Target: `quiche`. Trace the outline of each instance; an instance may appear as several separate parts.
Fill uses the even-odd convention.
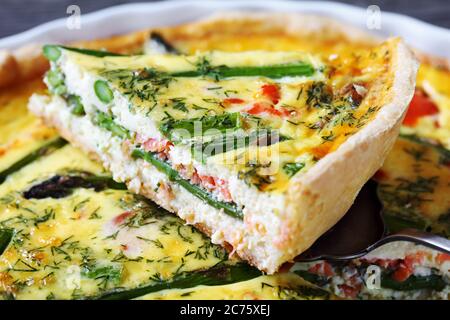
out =
[[[190,55],[162,54],[120,56],[106,52],[47,45],[43,49],[52,66],[44,78],[51,96],[32,96],[30,110],[60,131],[62,136],[88,152],[96,155],[117,181],[125,182],[131,191],[144,195],[210,235],[213,242],[226,246],[240,257],[270,274],[305,250],[344,215],[362,186],[381,165],[397,134],[404,113],[413,93],[417,64],[411,53],[399,39],[392,39],[375,48],[353,52],[350,56],[330,57],[295,51],[283,52],[251,51],[237,53],[214,51]]]
[[[57,209],[55,217],[34,226],[34,221],[22,226],[26,232],[44,228],[20,247],[8,231],[0,238],[0,298],[55,299],[102,298],[102,293],[114,291],[123,286],[128,290],[110,298],[171,299],[331,299],[334,294],[347,299],[448,299],[450,270],[448,255],[409,242],[397,242],[381,247],[370,256],[343,262],[322,261],[284,266],[283,271],[272,276],[259,276],[227,284],[201,284],[191,281],[184,290],[170,285],[173,273],[183,261],[168,240],[187,245],[175,229],[171,229],[168,236],[160,233],[145,237],[150,240],[160,239],[165,249],[158,248],[149,241],[138,241],[145,257],[138,262],[131,254],[129,260],[115,261],[100,248],[111,249],[127,257],[131,253],[112,240],[84,240],[97,234],[103,237],[103,226],[123,212],[118,199],[136,197],[127,191],[114,189],[73,188],[71,194],[61,198],[25,199],[22,193],[63,172],[59,169],[64,166],[64,176],[73,169],[75,175],[86,177],[86,172],[109,179],[110,173],[102,169],[75,148],[66,146],[54,130],[48,128],[25,109],[28,98],[32,93],[45,94],[45,87],[37,77],[48,67],[40,48],[30,47],[0,54],[0,173],[8,188],[0,187],[0,222],[6,227],[4,220],[26,213],[28,208],[43,215],[45,208]],[[303,14],[248,13],[229,13],[184,25],[141,31],[109,38],[79,42],[72,45],[86,48],[108,50],[123,54],[154,52],[182,52],[189,54],[214,50],[235,52],[251,50],[296,51],[300,50],[327,56],[348,55],[355,51],[373,48],[379,41],[365,32],[331,19]],[[427,180],[437,175],[442,178],[422,195],[427,200],[411,209],[405,201],[400,214],[391,214],[388,218],[399,217],[400,224],[387,223],[393,232],[398,225],[416,226],[443,235],[446,229],[444,198],[448,191],[443,184],[449,167],[438,163],[445,153],[437,152],[436,145],[441,151],[450,134],[445,115],[450,108],[445,99],[450,76],[447,61],[420,54],[421,63],[417,78],[417,90],[424,99],[414,98],[408,110],[414,121],[401,127],[405,135],[396,142],[385,162],[385,167],[375,177],[391,191],[395,191],[400,180],[414,182],[421,172]],[[86,246],[92,243],[94,249],[89,256],[105,266],[119,266],[105,288],[100,283],[109,273],[100,273],[97,279],[76,276],[83,266],[77,255],[72,255],[73,260],[61,260],[62,255],[51,256],[51,248],[44,248],[39,255],[33,252],[46,239],[53,238],[57,242],[63,233]],[[202,262],[206,255],[187,254],[189,272],[205,271],[217,262],[215,255],[209,254],[205,257],[212,262]],[[197,253],[205,247],[213,247],[225,256],[225,252],[212,244],[194,229],[182,227],[182,235],[194,233],[195,244],[190,248]],[[379,267],[385,280],[380,282],[381,290],[366,285],[365,270],[374,265]],[[74,219],[73,207],[87,198],[92,199],[78,210],[83,213],[94,211],[93,200],[101,200],[98,219],[89,219],[90,215],[82,214],[80,219]],[[12,264],[25,256],[24,261],[39,271],[10,270]],[[78,291],[64,285],[67,274],[81,280]],[[148,277],[160,273],[165,288],[152,287],[154,280]],[[161,218],[153,217],[154,221],[172,218],[162,209],[147,205],[148,209],[161,210]],[[145,261],[173,255],[176,259],[171,262],[163,260],[150,264]],[[52,269],[46,265],[59,264],[62,270],[45,277]],[[417,162],[405,149],[426,156]],[[139,287],[154,288],[153,292],[133,290]],[[130,232],[124,225],[120,232],[120,237]],[[55,232],[59,225],[65,226],[61,235]],[[11,196],[22,205],[15,209]],[[81,232],[87,220],[90,230]],[[142,273],[134,275],[133,283],[128,278],[133,272]],[[63,164],[55,166],[54,156]],[[398,210],[399,206],[391,207],[384,201],[386,207]],[[425,100],[427,113],[421,109]],[[415,171],[419,162],[421,171]],[[411,134],[424,138],[411,138]],[[138,197],[138,203],[146,200]],[[12,222],[7,228],[14,229]],[[63,271],[69,267],[70,274]],[[26,255],[18,255],[18,250]]]

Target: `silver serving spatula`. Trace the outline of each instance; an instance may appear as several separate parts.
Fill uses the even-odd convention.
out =
[[[375,249],[387,243],[395,241],[410,241],[450,254],[450,240],[433,234],[413,229],[406,229],[396,233],[391,234],[387,234],[387,229],[383,218],[382,205],[377,196],[375,182],[370,181],[362,188],[353,205],[346,214],[337,224],[321,237],[306,251],[295,259],[297,261],[311,261],[324,259],[331,260],[346,260],[360,257]]]

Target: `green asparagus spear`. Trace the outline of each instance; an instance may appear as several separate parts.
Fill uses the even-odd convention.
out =
[[[43,146],[37,149],[13,164],[8,168],[0,172],[0,184],[4,182],[8,176],[17,171],[21,169],[32,162],[43,156],[47,155],[56,150],[62,147],[68,142],[61,138],[57,138],[51,141]]]

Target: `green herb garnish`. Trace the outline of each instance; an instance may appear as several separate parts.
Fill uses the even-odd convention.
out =
[[[293,176],[299,171],[305,167],[305,163],[301,162],[289,162],[291,163],[286,163],[283,165],[283,169],[288,176],[291,177]]]
[[[83,266],[81,270],[81,275],[87,278],[91,279],[100,280],[100,284],[105,288],[110,283],[114,285],[119,285],[122,277],[123,270],[123,266],[119,264],[100,266],[96,265],[92,266],[88,264]]]

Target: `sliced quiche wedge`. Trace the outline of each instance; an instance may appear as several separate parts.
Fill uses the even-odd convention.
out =
[[[253,51],[239,53],[209,52],[192,55],[161,55],[119,56],[103,52],[45,45],[44,53],[51,63],[51,69],[44,78],[52,96],[34,95],[29,102],[30,110],[58,129],[63,137],[100,159],[118,181],[127,183],[130,190],[144,195],[210,235],[213,242],[231,248],[233,252],[265,272],[273,273],[283,264],[305,250],[344,215],[362,186],[381,165],[396,136],[405,111],[413,93],[417,64],[409,50],[399,39],[392,39],[376,48],[343,56],[324,57],[301,52],[275,52]]]

